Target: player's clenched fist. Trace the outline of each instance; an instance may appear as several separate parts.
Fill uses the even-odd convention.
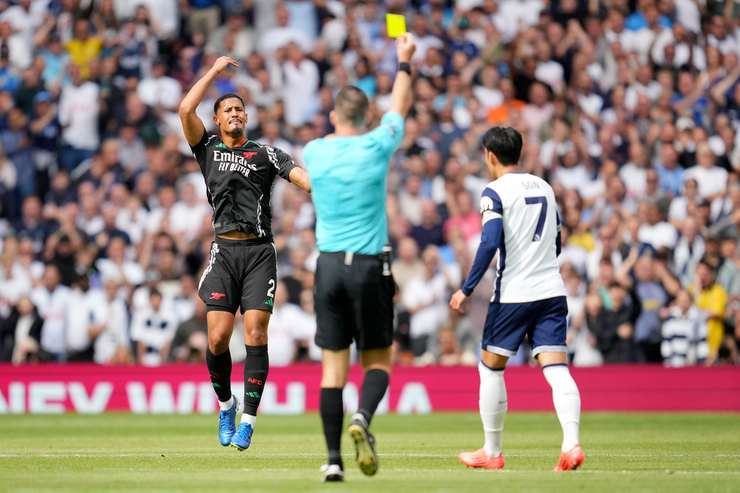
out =
[[[230,65],[236,68],[240,67],[239,66],[239,62],[234,59],[230,57],[226,56],[221,56],[213,64],[212,68],[216,73],[220,73],[227,69]]]
[[[404,33],[398,37],[396,43],[396,47],[398,62],[401,63],[406,62],[406,63],[410,62],[416,48],[416,46],[413,35],[409,33]]]

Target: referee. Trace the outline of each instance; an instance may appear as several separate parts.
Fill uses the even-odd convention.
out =
[[[378,465],[374,438],[367,428],[388,386],[391,360],[394,282],[391,274],[389,254],[382,254],[387,241],[386,186],[389,159],[400,145],[404,130],[404,119],[412,103],[410,60],[416,48],[412,36],[406,33],[397,39],[396,49],[399,65],[392,91],[392,105],[376,129],[368,132],[365,128],[369,103],[365,94],[358,87],[348,86],[338,92],[330,118],[336,133],[309,142],[304,149],[304,159],[313,191],[312,195],[317,217],[316,235],[319,254],[315,283],[315,308],[317,319],[316,344],[322,348],[322,372],[320,410],[328,452],[328,463],[322,468],[325,481],[342,481],[344,476],[340,448],[343,417],[342,392],[347,380],[349,364],[349,347],[354,339],[365,373],[358,410],[352,417],[348,431],[355,444],[357,464],[365,475],[375,475]]]

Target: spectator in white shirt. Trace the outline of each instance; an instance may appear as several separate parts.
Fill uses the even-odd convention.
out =
[[[305,317],[300,307],[287,301],[287,290],[283,282],[278,282],[276,287],[273,313],[270,320],[270,343],[268,347],[270,362],[271,366],[286,366],[294,361],[299,346],[307,347],[309,339],[315,334],[315,328],[305,324]]]
[[[153,288],[149,294],[149,304],[133,312],[132,317],[131,339],[136,342],[137,352],[137,360],[139,364],[150,366],[157,366],[166,360],[171,342],[177,328],[177,318],[162,302],[163,298],[161,293]]]
[[[260,36],[260,40],[258,46],[259,51],[266,57],[271,57],[276,50],[284,46],[290,42],[294,42],[298,43],[302,50],[307,51],[311,50],[311,40],[299,29],[290,26],[290,11],[280,2],[275,8],[276,22],[275,26],[267,30]]]
[[[149,212],[148,218],[147,233],[154,234],[161,231],[169,231],[171,224],[171,212],[177,200],[177,196],[175,190],[172,186],[165,186],[160,188],[157,195],[158,199],[158,206]]]
[[[416,241],[412,238],[407,236],[400,239],[398,243],[397,253],[397,257],[392,264],[392,270],[394,278],[400,291],[403,292],[407,283],[412,279],[422,276],[424,271],[424,266],[418,256],[418,247]]]
[[[663,220],[662,215],[654,199],[643,201],[639,206],[638,211],[638,216],[641,224],[638,231],[638,238],[640,242],[647,243],[657,250],[666,249],[672,249],[676,243],[677,239],[677,231],[671,224]]]
[[[542,83],[536,82],[531,85],[529,92],[529,97],[530,103],[525,106],[522,111],[522,118],[529,131],[529,137],[532,142],[540,143],[540,130],[543,125],[551,119],[554,109],[552,104],[549,100],[549,95],[547,87]]]
[[[98,117],[100,109],[99,100],[99,88],[96,83],[83,80],[78,66],[70,64],[68,69],[71,82],[63,86],[60,98],[59,111],[59,122],[63,128],[62,135],[63,146],[60,152],[60,163],[66,170],[72,170],[82,161],[91,157],[100,142],[98,130]]]
[[[171,77],[167,76],[167,67],[166,62],[162,59],[156,59],[152,66],[150,77],[145,78],[139,83],[137,91],[140,98],[145,104],[153,108],[161,108],[170,112],[175,112],[180,102],[182,91],[179,83]]]
[[[80,207],[75,223],[78,228],[86,235],[91,238],[96,236],[104,229],[105,225],[100,209],[101,205],[98,201],[97,194],[87,194],[80,197],[79,201]]]
[[[0,46],[4,51],[6,48],[9,55],[9,60],[11,64],[15,69],[20,70],[27,68],[32,62],[32,46],[23,34],[18,32],[8,20],[0,20]]]
[[[498,106],[502,104],[503,100],[503,95],[498,88],[500,78],[496,67],[491,65],[487,65],[482,68],[478,74],[478,81],[473,88],[474,95],[485,111]]]
[[[442,327],[447,317],[447,311],[444,301],[447,294],[447,281],[443,273],[440,269],[440,261],[437,247],[430,245],[422,252],[422,260],[424,264],[424,271],[422,275],[409,280],[401,296],[402,302],[410,314],[410,331],[412,351],[416,357],[434,349],[429,345],[436,340],[436,332]]]
[[[129,317],[125,302],[121,296],[119,288],[121,279],[114,277],[104,278],[104,301],[101,306],[97,308],[97,324],[91,332],[91,336],[94,340],[93,348],[94,352],[93,357],[95,362],[99,364],[122,364],[130,362],[131,352],[128,330]]]
[[[700,232],[698,219],[694,217],[686,217],[682,222],[680,230],[681,236],[677,244],[673,253],[673,272],[677,274],[683,285],[690,285],[693,279],[694,272],[699,261],[704,254],[705,246],[703,237],[698,233]]]
[[[285,120],[288,125],[296,127],[310,120],[319,106],[318,98],[319,74],[316,63],[305,57],[304,53],[298,43],[291,42],[285,47],[287,59],[281,66],[283,85],[283,99],[285,107]]]
[[[740,51],[740,44],[733,34],[727,32],[727,20],[721,16],[716,15],[711,18],[709,25],[709,33],[707,37],[707,45],[718,48],[722,54],[737,53]]]
[[[629,147],[629,160],[620,170],[619,175],[625,184],[629,196],[634,197],[643,197],[646,189],[646,172],[649,165],[649,160],[644,146],[638,142],[632,142]]]
[[[538,61],[535,73],[536,78],[546,83],[552,88],[555,93],[561,93],[564,81],[564,70],[561,64],[557,61],[553,59],[552,47],[549,42],[542,40],[537,44],[537,57]]]
[[[120,237],[114,237],[110,239],[107,250],[107,258],[101,258],[96,263],[97,268],[104,277],[122,278],[127,285],[132,286],[138,285],[144,281],[144,272],[142,268],[138,263],[126,259],[126,247],[125,240]]]
[[[415,174],[411,174],[406,179],[404,186],[399,195],[399,203],[400,209],[408,221],[413,225],[420,225],[422,218],[422,207],[425,199],[421,194],[421,180],[419,176]]]
[[[93,335],[100,332],[103,327],[100,318],[100,311],[105,309],[106,299],[102,291],[90,288],[88,277],[83,275],[76,278],[70,291],[66,308],[66,321],[65,344],[68,361],[93,361]]]
[[[684,179],[683,188],[683,194],[675,197],[671,201],[669,208],[668,216],[669,220],[675,227],[679,228],[683,221],[687,217],[689,204],[697,204],[700,200],[698,193],[698,184],[696,179],[692,178]]]
[[[31,294],[31,299],[38,309],[40,314],[44,321],[42,328],[41,341],[42,359],[54,361],[62,361],[66,356],[65,349],[66,343],[65,338],[66,328],[66,314],[70,299],[70,292],[69,288],[60,284],[61,275],[56,265],[51,264],[46,267],[42,280],[42,285],[33,290]]]
[[[10,237],[2,244],[2,253],[0,256],[0,318],[2,318],[2,313],[8,306],[16,303],[20,298],[29,294],[32,288],[32,278],[30,272],[24,269],[18,258],[19,247],[19,243],[14,237]]]
[[[225,24],[211,33],[206,48],[207,52],[221,55],[226,54],[236,59],[245,59],[248,55],[254,51],[255,43],[253,31],[246,25],[243,15],[228,15]],[[233,50],[227,52],[226,47],[229,43],[233,44]]]
[[[567,189],[582,190],[591,186],[592,182],[591,175],[585,164],[581,163],[581,157],[578,149],[572,142],[568,141],[561,144],[555,149],[558,165],[554,174],[554,179]]]
[[[174,234],[182,234],[188,241],[193,240],[200,231],[200,227],[205,217],[209,215],[211,210],[207,203],[198,197],[194,185],[189,181],[182,181],[179,190],[180,199],[173,206],[169,216],[170,226],[170,231]]]
[[[710,201],[720,197],[726,191],[728,173],[722,168],[715,165],[716,158],[708,143],[702,142],[697,145],[696,152],[697,165],[686,170],[684,177],[687,180],[691,178],[695,179],[698,184],[698,190],[701,197]]]

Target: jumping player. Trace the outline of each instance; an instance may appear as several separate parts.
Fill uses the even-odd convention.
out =
[[[453,294],[450,303],[452,309],[462,312],[462,305],[484,275],[498,250],[498,262],[494,293],[487,313],[481,346],[479,405],[485,439],[483,449],[459,454],[459,460],[470,468],[503,469],[502,434],[507,404],[504,370],[508,358],[514,355],[526,335],[552,392],[554,406],[563,431],[560,459],[555,471],[566,471],[578,468],[586,459],[579,443],[580,398],[578,389],[568,369],[566,347],[566,325],[567,307],[564,284],[560,275],[557,257],[560,252],[560,223],[552,188],[541,178],[519,170],[517,165],[522,147],[522,136],[513,128],[493,127],[482,138],[486,166],[493,179],[483,191],[480,201],[483,229],[480,244],[470,272],[461,289]]]
[[[237,94],[224,94],[215,101],[213,120],[218,129],[217,135],[209,135],[195,111],[214,80],[230,66],[238,67],[238,63],[230,57],[220,57],[202,78],[195,83],[180,104],[179,113],[185,136],[202,171],[207,187],[207,197],[214,211],[213,222],[215,234],[208,263],[199,282],[199,295],[207,306],[208,347],[206,360],[211,380],[219,401],[220,410],[218,435],[221,445],[244,450],[250,446],[258,408],[268,373],[267,331],[276,287],[276,252],[272,242],[270,201],[272,184],[277,174],[309,193],[310,185],[307,173],[295,164],[289,155],[277,148],[256,143],[246,138],[247,116],[243,100]],[[243,312],[246,355],[244,374],[244,410],[237,430],[235,423],[239,403],[231,391],[231,356],[228,348],[237,309]]]

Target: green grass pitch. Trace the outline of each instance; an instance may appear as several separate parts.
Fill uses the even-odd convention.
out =
[[[504,440],[506,467],[504,471],[467,470],[456,461],[458,451],[480,447],[482,434],[477,413],[418,416],[378,416],[372,427],[379,442],[380,468],[376,477],[364,478],[352,460],[353,448],[345,436],[343,444],[347,483],[321,484],[319,469],[325,458],[319,419],[316,414],[286,417],[260,416],[251,450],[241,452],[217,444],[216,416],[148,416],[126,414],[38,416],[0,416],[0,492],[89,492],[112,491],[252,492],[265,491],[292,492],[444,492],[645,491],[688,492],[740,490],[740,414],[636,414],[586,413],[582,418],[582,442],[588,458],[582,470],[569,473],[551,473],[559,451],[560,429],[553,414],[513,413],[507,416]]]

